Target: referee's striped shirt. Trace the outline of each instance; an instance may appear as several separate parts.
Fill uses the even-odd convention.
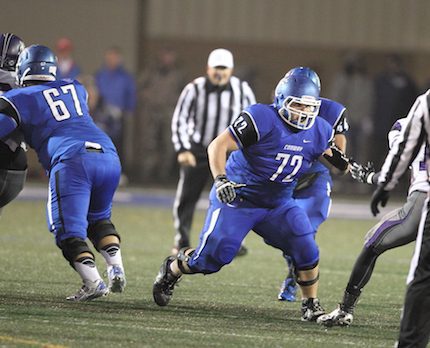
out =
[[[212,85],[206,77],[199,77],[187,85],[182,92],[178,100],[172,119],[172,141],[176,152],[191,150],[193,145],[200,145],[206,148],[212,140],[226,129],[237,115],[246,107],[256,102],[254,94],[247,82],[243,81],[233,75],[226,86],[220,88]]]

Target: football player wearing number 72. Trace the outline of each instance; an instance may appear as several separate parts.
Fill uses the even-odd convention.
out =
[[[349,163],[336,148],[329,148],[333,138],[333,126],[318,116],[320,103],[318,86],[307,76],[290,76],[282,79],[276,90],[277,97],[281,102],[274,104],[255,104],[244,109],[228,128],[210,143],[208,150],[209,162],[214,182],[210,195],[210,204],[197,248],[184,248],[175,256],[168,256],[162,264],[153,286],[153,296],[156,303],[161,306],[167,305],[172,297],[174,286],[183,274],[203,273],[208,274],[216,272],[233,260],[245,236],[252,230],[262,237],[266,243],[291,256],[298,275],[297,281],[302,291],[302,309],[301,320],[314,321],[325,312],[317,299],[319,251],[314,238],[314,230],[305,211],[293,200],[293,192],[298,178],[309,169],[313,161],[320,160],[336,173],[346,173]]]
[[[9,91],[0,97],[0,138],[3,138],[18,128],[24,135],[25,142],[37,152],[38,158],[49,177],[49,193],[47,205],[47,217],[48,227],[55,237],[56,244],[61,250],[64,257],[82,279],[83,286],[74,294],[66,298],[71,301],[87,301],[106,295],[110,292],[122,292],[126,283],[120,247],[120,237],[110,219],[113,195],[118,185],[121,171],[121,164],[116,150],[110,138],[94,124],[88,110],[86,89],[76,80],[56,80],[57,60],[50,48],[39,45],[31,45],[20,54],[16,67],[17,79],[20,88]],[[94,262],[95,256],[85,241],[88,236],[95,248],[105,259],[107,267],[108,285],[103,281]]]

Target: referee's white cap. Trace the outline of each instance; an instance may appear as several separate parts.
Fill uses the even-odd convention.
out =
[[[234,66],[234,62],[232,53],[228,50],[221,48],[220,48],[213,50],[209,55],[207,65],[212,68],[216,67],[220,67],[233,68]]]

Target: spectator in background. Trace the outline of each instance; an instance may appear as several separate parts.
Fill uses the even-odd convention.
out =
[[[57,40],[56,45],[56,53],[58,60],[58,68],[57,75],[58,79],[66,79],[64,78],[77,79],[81,72],[80,68],[76,63],[73,57],[73,42],[68,38],[64,37]]]
[[[391,128],[391,126],[400,116],[407,115],[418,94],[417,86],[413,80],[404,69],[404,65],[400,56],[396,55],[391,55],[387,57],[387,64],[384,70],[380,74],[376,76],[374,84],[375,92],[373,115],[373,122],[375,133],[371,156],[376,168],[380,168],[388,150],[386,142],[386,136]]]
[[[99,121],[102,127],[112,139],[121,157],[125,156],[123,140],[124,140],[124,126],[125,118],[130,117],[135,110],[136,100],[136,87],[134,78],[124,67],[122,53],[118,47],[112,47],[106,50],[104,58],[104,64],[95,75],[96,85],[99,93],[100,99],[99,103],[106,113],[104,119]]]
[[[171,141],[171,135],[170,131],[172,115],[175,108],[177,97],[180,93],[184,82],[183,76],[181,71],[177,65],[177,56],[175,51],[169,48],[163,48],[158,51],[156,62],[142,73],[139,77],[138,88],[141,114],[139,131],[141,135],[139,138],[141,142],[139,148],[144,150],[142,156],[139,160],[141,166],[141,172],[145,181],[150,180],[155,178],[165,182],[176,177],[176,156]]]
[[[355,53],[351,53],[346,57],[341,71],[335,76],[329,93],[331,99],[335,100],[345,105],[348,109],[348,122],[353,131],[348,132],[349,154],[360,163],[369,158],[368,152],[370,150],[368,141],[363,141],[363,139],[369,139],[372,133],[373,127],[372,112],[373,100],[374,96],[373,83],[367,72],[367,68],[363,57]]]

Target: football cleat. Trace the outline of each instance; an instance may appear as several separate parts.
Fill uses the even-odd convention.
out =
[[[110,292],[119,293],[123,292],[126,285],[126,281],[125,274],[123,268],[118,265],[111,265],[113,266],[108,266],[107,270],[108,278],[108,288]]]
[[[344,310],[342,310],[339,306],[338,308],[328,314],[327,314],[321,316],[317,319],[317,323],[327,327],[338,326],[350,326],[353,320],[353,314]]]
[[[66,297],[66,300],[70,301],[77,302],[89,301],[102,296],[108,296],[109,290],[104,281],[100,279],[101,280],[95,281],[92,285],[89,281],[81,287],[76,294]],[[90,283],[90,286],[86,285]]]
[[[278,295],[278,300],[281,301],[296,302],[297,284],[293,278],[289,277],[287,277],[283,282],[281,286],[280,291]]]
[[[175,284],[180,280],[181,276],[177,276],[173,275],[170,269],[170,265],[176,258],[173,256],[168,256],[163,262],[157,275],[153,285],[153,298],[156,304],[160,306],[166,306],[170,301],[172,297]]]
[[[304,321],[316,321],[318,317],[325,314],[325,310],[323,308],[320,304],[318,298],[309,298],[302,300],[302,304],[301,308],[302,314],[301,320]]]

